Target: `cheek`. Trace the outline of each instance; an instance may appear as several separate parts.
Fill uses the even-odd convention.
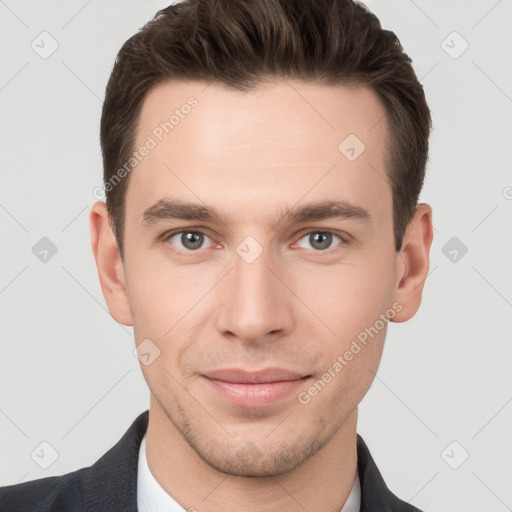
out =
[[[309,314],[318,324],[336,343],[341,348],[351,341],[364,329],[371,326],[379,319],[379,315],[389,308],[392,295],[393,274],[387,265],[369,260],[367,265],[362,259],[356,263],[346,263],[328,268],[322,269],[315,273],[303,273],[296,281],[297,294],[308,308],[317,315]]]
[[[170,274],[166,274],[158,265],[150,264],[149,259],[137,259],[133,257],[127,266],[127,285],[128,297],[133,320],[137,344],[141,338],[162,339],[178,320],[180,316],[180,312],[187,295],[182,284]]]
[[[219,278],[218,273],[213,270],[202,269],[198,266],[173,266],[142,257],[138,259],[132,258],[127,274],[127,280],[129,292],[129,301],[132,314],[135,338],[137,345],[147,338],[156,345],[161,356],[155,361],[155,365],[146,368],[149,374],[157,372],[159,366],[164,366],[170,371],[183,366],[184,353],[197,351],[198,341],[206,338],[201,331],[205,328],[212,328],[210,316],[214,294],[212,290]]]
[[[318,407],[331,407],[338,413],[346,414],[355,407],[366,393],[377,371],[383,348],[388,323],[382,319],[381,315],[389,314],[392,288],[382,276],[392,277],[384,262],[364,265],[362,259],[359,262],[329,270],[328,275],[321,278],[303,280],[302,295],[308,298],[308,306],[316,312],[321,321],[310,315],[314,319],[310,323],[313,338],[322,340],[322,353],[323,373],[317,377],[322,381],[315,387],[321,389],[325,383],[325,391],[318,392],[319,398],[314,400]]]
[[[318,375],[314,381],[298,395],[297,399],[304,412],[313,417],[322,418],[333,424],[337,421],[346,419],[362,400],[369,388],[377,371],[381,355],[385,332],[382,332],[364,344],[357,340],[338,350],[334,354],[326,364],[324,373]]]

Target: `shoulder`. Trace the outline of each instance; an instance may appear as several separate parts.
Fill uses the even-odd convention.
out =
[[[358,468],[361,488],[361,512],[421,512],[422,511],[397,497],[387,486],[366,444],[361,436],[357,435]]]
[[[101,510],[112,512],[136,511],[137,495],[136,497],[138,456],[141,440],[147,428],[148,418],[147,410],[137,417],[119,441],[92,465],[74,471],[63,475],[47,477],[18,484],[0,487],[0,512],[91,512]]]
[[[83,492],[82,491],[82,484],[86,471],[90,468],[83,468],[76,471],[60,476],[47,477],[18,484],[0,487],[0,510],[3,512],[23,512],[55,510],[77,511],[81,509]]]

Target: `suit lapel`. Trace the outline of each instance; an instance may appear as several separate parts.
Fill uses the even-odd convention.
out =
[[[147,410],[137,417],[118,443],[102,456],[90,469],[84,476],[82,492],[85,499],[83,512],[96,512],[100,511],[119,512],[137,512],[137,480],[138,458],[140,444],[147,428],[148,423],[149,411]]]
[[[358,464],[361,489],[361,505],[360,512],[421,512],[420,510],[411,505],[404,502],[395,496],[387,487],[371,455],[367,446],[361,436],[357,435],[357,442]]]

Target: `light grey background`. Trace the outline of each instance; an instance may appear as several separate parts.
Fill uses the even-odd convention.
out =
[[[383,26],[397,32],[425,88],[434,121],[427,181],[421,199],[433,206],[435,231],[430,271],[420,312],[406,324],[391,324],[378,377],[360,407],[359,429],[392,491],[426,511],[512,511],[512,339],[512,1],[368,0],[367,4],[381,19]],[[0,0],[0,109],[1,163],[0,214],[2,242],[0,273],[1,348],[0,373],[0,486],[64,473],[93,463],[118,440],[136,416],[148,407],[149,393],[133,351],[133,330],[116,323],[106,310],[90,245],[88,212],[95,199],[92,190],[101,184],[102,167],[99,142],[99,124],[103,94],[115,56],[123,42],[168,2],[159,1],[83,1]],[[44,264],[31,250],[42,237],[50,238],[58,252]],[[59,454],[48,470],[40,467],[30,453],[52,454],[47,441]],[[45,59],[36,53],[50,50],[53,38],[58,44],[56,51]],[[462,257],[461,243],[468,249]]]

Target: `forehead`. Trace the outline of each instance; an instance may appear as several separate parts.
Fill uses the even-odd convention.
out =
[[[294,204],[307,193],[310,199],[349,199],[354,196],[368,203],[390,202],[390,188],[386,180],[385,159],[387,154],[388,130],[385,109],[375,92],[364,87],[326,86],[294,80],[282,80],[264,84],[250,92],[237,91],[215,83],[173,80],[162,83],[150,90],[143,103],[138,124],[135,147],[136,151],[144,146],[151,147],[131,172],[128,199],[135,196],[140,209],[168,194],[186,200],[224,198],[235,206],[237,200],[241,206],[259,202],[261,208],[273,205],[278,209],[285,204]]]
[[[164,131],[163,136],[170,135],[178,142],[180,135],[188,135],[191,131],[200,139],[201,147],[210,152],[229,144],[254,143],[256,138],[269,140],[274,136],[282,142],[298,145],[297,149],[306,151],[318,148],[319,144],[323,147],[338,150],[338,144],[344,135],[355,134],[373,150],[374,143],[380,143],[386,132],[385,109],[376,93],[368,87],[327,86],[295,80],[276,79],[272,82],[260,84],[257,89],[247,92],[231,89],[222,84],[196,81],[184,81],[170,80],[159,84],[151,89],[144,100],[139,119],[138,142],[142,142],[145,135],[152,133],[158,138],[161,127]],[[172,126],[167,133],[161,125],[169,121]],[[284,125],[288,130],[282,132]],[[193,102],[197,106],[189,107]]]

